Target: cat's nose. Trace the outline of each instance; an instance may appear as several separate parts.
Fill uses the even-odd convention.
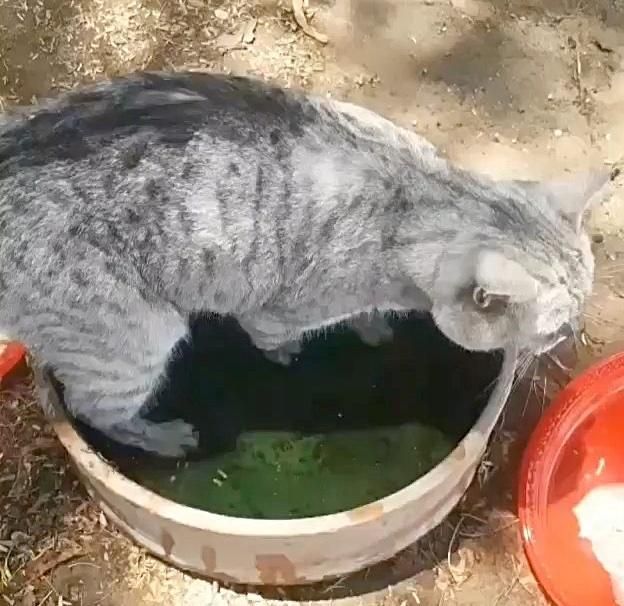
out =
[[[578,322],[574,321],[570,321],[563,324],[559,331],[559,336],[565,339],[572,338],[577,334],[578,328]]]
[[[574,324],[570,322],[566,322],[559,327],[559,329],[543,337],[541,351],[543,353],[549,351],[561,343],[575,336]]]

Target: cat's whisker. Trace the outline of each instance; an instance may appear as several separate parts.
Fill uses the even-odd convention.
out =
[[[481,396],[490,391],[498,381],[500,376],[496,376],[493,380],[488,383],[479,393],[478,396]]]
[[[584,311],[584,315],[587,315],[587,313],[591,313],[592,310],[597,311],[595,310],[600,311],[603,307],[603,303],[597,299],[590,299],[587,303]]]
[[[548,372],[548,367],[539,363],[543,360],[550,362],[552,356],[546,355],[538,359],[538,365],[534,374],[530,390],[534,392],[536,398],[540,397],[537,392],[537,386],[540,385],[541,391],[540,414],[543,414],[546,407],[546,402],[549,392],[549,378],[555,382],[560,389],[565,387]],[[557,357],[557,362],[564,368],[566,368],[559,359]],[[530,396],[530,392],[527,396],[527,403]],[[554,364],[558,369],[557,363]]]
[[[595,273],[598,275],[603,275],[607,273],[616,271],[620,270],[624,270],[624,262],[612,262],[608,264],[603,268],[601,268]]]
[[[514,386],[522,380],[525,376],[532,362],[532,356],[526,355],[519,365],[514,380]]]
[[[585,316],[587,320],[588,319],[593,322],[600,325],[612,326],[621,327],[622,323],[615,320],[600,317],[590,313],[585,312]]]
[[[574,352],[575,359],[577,359],[579,352],[578,353],[579,344],[582,344],[582,335],[584,330],[584,326],[580,326],[575,328],[574,328],[572,333]]]
[[[523,366],[530,354],[521,354],[516,364],[516,376],[520,370]],[[499,381],[499,376],[496,376],[493,380],[488,383],[481,391],[479,394],[480,396],[492,389],[492,387]],[[513,389],[513,383],[512,385],[512,391]]]
[[[544,374],[543,390],[541,406],[541,412],[543,413],[545,409],[545,403],[547,390],[548,376]]]
[[[546,355],[547,359],[555,365],[559,369],[569,377],[571,377],[572,369],[565,365],[556,354],[552,352],[548,352]]]
[[[600,272],[596,274],[595,278],[598,280],[607,280],[616,279],[622,276],[624,272],[624,267],[612,271]]]
[[[515,375],[509,391],[508,400],[510,400],[514,394],[520,382],[525,375],[532,361],[533,356],[529,353],[522,353],[517,357]],[[506,417],[506,409],[504,409],[498,424],[499,428],[504,426]]]
[[[535,365],[534,373],[527,391],[527,394],[523,408],[522,417],[524,417],[526,413],[531,395],[535,390],[534,389],[535,384],[536,380],[536,376],[539,368],[539,359]]]
[[[545,362],[545,366],[542,376],[546,384],[549,377],[561,390],[569,383],[572,378],[572,373],[573,369],[564,364],[556,354],[552,352],[547,352],[540,358]]]
[[[516,384],[522,377],[526,371],[526,359],[524,359],[519,362],[517,366],[512,384],[512,389],[514,388]]]
[[[524,378],[527,374],[531,366],[534,362],[535,358],[532,354],[528,353],[523,354],[519,360],[518,366],[510,392],[510,397],[515,393]]]

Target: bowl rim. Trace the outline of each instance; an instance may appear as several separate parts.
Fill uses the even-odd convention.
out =
[[[288,519],[260,519],[232,517],[187,506],[161,496],[122,474],[87,443],[75,429],[49,380],[34,363],[35,381],[43,399],[45,411],[61,443],[87,480],[106,486],[107,491],[138,508],[147,510],[168,521],[198,530],[229,536],[291,538],[320,534],[329,534],[348,527],[355,527],[400,509],[431,491],[434,486],[441,485],[453,474],[458,474],[458,461],[462,464],[461,473],[483,454],[490,434],[498,419],[511,390],[516,367],[517,350],[504,351],[500,372],[489,400],[475,424],[447,457],[425,474],[396,492],[356,508],[315,517]]]

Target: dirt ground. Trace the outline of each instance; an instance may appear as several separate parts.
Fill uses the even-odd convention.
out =
[[[457,163],[501,177],[542,177],[589,166],[619,166],[624,149],[624,1],[613,0],[310,0],[306,18],[330,39],[326,45],[305,34],[295,21],[289,0],[0,0],[0,108],[31,101],[78,83],[137,69],[208,69],[250,74],[363,104],[426,136]],[[0,395],[0,602],[12,606],[196,606],[294,603],[373,604],[393,606],[530,606],[546,604],[529,571],[519,545],[513,493],[518,459],[526,435],[557,386],[556,377],[543,364],[516,390],[506,418],[469,494],[457,512],[432,534],[387,563],[327,585],[295,590],[271,589],[261,595],[192,578],[158,562],[124,539],[87,499],[33,400],[28,380],[4,387]],[[580,350],[577,369],[624,346],[624,177],[616,179],[610,198],[594,212],[590,223],[598,264],[595,293],[586,313],[586,340]]]

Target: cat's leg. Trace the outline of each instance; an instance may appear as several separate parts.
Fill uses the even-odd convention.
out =
[[[393,337],[393,330],[382,313],[376,312],[360,314],[349,320],[348,324],[358,335],[363,342],[371,346],[377,346],[385,342],[391,341]]]
[[[255,346],[262,351],[267,359],[286,366],[292,361],[292,357],[301,353],[300,331],[294,330],[292,326],[287,326],[281,322],[275,316],[267,314],[254,314],[238,318],[240,325],[250,337]]]
[[[154,423],[144,417],[159,387],[165,379],[165,368],[181,339],[186,337],[188,329],[186,320],[173,309],[157,308],[142,301],[137,295],[134,299],[119,296],[117,301],[99,298],[87,309],[75,306],[66,312],[48,312],[40,316],[46,319],[36,332],[46,340],[39,347],[41,357],[52,369],[56,378],[64,385],[64,399],[69,412],[115,441],[165,456],[176,457],[197,446],[197,439],[192,426],[180,420],[161,423]]]
[[[239,323],[248,334],[257,348],[263,351],[265,356],[271,361],[285,365],[289,365],[293,357],[301,352],[301,336],[305,330],[298,329],[293,325],[286,325],[273,315],[264,313],[249,315],[239,319]],[[393,331],[383,315],[378,312],[359,314],[348,321],[348,325],[356,332],[362,341],[372,346],[376,346],[393,338]]]
[[[393,331],[386,318],[386,313],[393,312],[403,313],[408,312],[429,312],[431,308],[431,302],[428,296],[417,286],[411,284],[400,287],[394,294],[393,300],[385,305],[382,310],[376,310],[371,313],[359,314],[348,321],[349,326],[356,332],[362,341],[371,346],[375,346],[393,339]]]
[[[292,362],[292,358],[301,353],[302,349],[301,341],[297,340],[292,340],[286,342],[274,349],[263,349],[266,358],[273,362],[287,366]]]
[[[84,364],[80,367],[81,373],[72,380],[66,380],[66,394],[75,414],[116,441],[165,456],[178,457],[197,446],[198,440],[192,426],[179,419],[161,423],[154,423],[144,417],[164,380],[166,367],[171,357],[175,355],[177,344],[187,336],[187,322],[174,310],[154,310],[146,306],[140,317],[133,315],[118,331],[106,335],[106,349],[93,366]]]

